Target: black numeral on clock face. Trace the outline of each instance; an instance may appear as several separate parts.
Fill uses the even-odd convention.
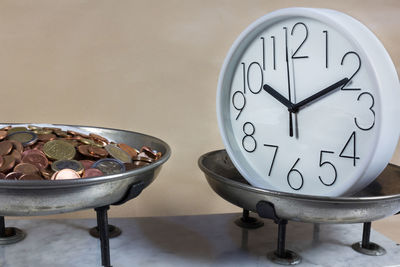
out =
[[[308,37],[308,29],[306,25],[302,22],[297,22],[293,27],[291,31],[291,35],[293,36],[296,28],[301,28],[301,26],[303,27],[305,31],[304,34],[304,38],[300,45],[298,47],[295,51],[292,56],[293,59],[306,58],[308,58],[308,56],[297,56],[297,54],[302,46],[303,46],[306,41]]]
[[[303,187],[304,181],[304,180],[303,176],[299,170],[295,168],[295,167],[300,160],[300,158],[299,157],[289,171],[287,175],[287,181],[290,187],[294,190],[299,190]]]
[[[337,172],[336,167],[332,164],[334,163],[325,160],[325,161],[322,160],[324,152],[325,153],[330,154],[334,154],[334,152],[332,151],[325,151],[321,150],[320,153],[320,157],[319,166],[322,167],[327,165],[330,166],[334,173],[334,177],[329,179],[331,181],[329,182],[326,181],[327,179],[320,176],[318,176],[321,183],[327,186],[330,186],[334,184],[337,178]]]
[[[273,69],[276,70],[276,55],[275,40],[275,36],[271,36],[272,42],[272,46],[273,62]]]
[[[272,159],[269,170],[268,175],[269,177],[271,174],[271,173],[275,160],[277,153],[279,147],[275,145],[264,144],[264,146],[273,148],[274,150],[273,158]]]
[[[234,108],[239,111],[238,115],[236,116],[236,120],[238,120],[238,119],[246,105],[246,99],[244,95],[241,91],[237,91],[233,94],[232,99],[232,103]]]
[[[347,52],[343,57],[341,61],[341,65],[345,64],[344,63],[345,58],[346,58],[351,55],[355,55],[358,61],[358,66],[356,70],[351,76],[346,84],[341,87],[341,90],[354,91],[361,90],[361,88],[355,88],[345,87],[349,84],[350,84],[355,75],[358,73],[361,67],[361,59],[359,55],[355,52],[353,51],[349,51],[351,52]]]
[[[253,94],[257,94],[261,92],[263,85],[264,85],[263,72],[261,65],[257,62],[252,62],[249,66],[247,72],[247,84],[249,89]],[[259,85],[254,86],[254,84],[251,84],[251,80],[252,81],[258,80],[250,76],[257,74],[257,72],[259,73],[260,77],[259,81]]]
[[[356,151],[356,133],[354,130],[350,137],[347,141],[340,154],[339,153],[339,157],[351,159],[353,159],[353,166],[356,166],[356,160],[359,159],[361,159],[357,156]],[[348,154],[344,155],[346,150],[351,150],[346,152],[350,154]]]
[[[374,109],[373,110],[374,104],[374,99],[373,95],[368,92],[363,92],[358,96],[357,101],[360,101],[361,97],[366,96],[364,97],[369,97],[371,100],[371,104],[369,108],[373,117],[373,121],[370,126],[366,127],[361,126],[357,120],[357,118],[354,118],[354,121],[357,127],[362,130],[365,131],[367,131],[373,128],[375,124],[375,114],[376,116]]]
[[[325,67],[328,68],[328,32],[329,31],[325,30],[323,32],[325,35]]]
[[[243,126],[243,131],[245,135],[242,139],[242,146],[246,152],[251,153],[255,151],[257,147],[257,143],[256,140],[253,135],[255,134],[255,126],[250,122],[245,122]]]

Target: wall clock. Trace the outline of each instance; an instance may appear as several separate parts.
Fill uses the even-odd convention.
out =
[[[236,40],[227,55],[220,74],[217,93],[217,112],[219,127],[227,152],[240,173],[254,186],[268,189],[301,194],[335,196],[354,193],[374,180],[387,164],[395,150],[400,133],[399,120],[400,87],[396,70],[386,50],[374,34],[356,19],[335,10],[307,8],[287,8],[270,13],[253,22]]]

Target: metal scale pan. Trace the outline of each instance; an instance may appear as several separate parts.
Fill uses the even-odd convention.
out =
[[[121,143],[125,143],[133,147],[141,147],[145,145],[153,149],[161,152],[163,156],[155,162],[147,166],[117,174],[91,178],[67,180],[43,181],[0,180],[0,215],[7,216],[24,216],[45,215],[59,213],[70,212],[79,210],[99,207],[116,203],[124,198],[131,186],[135,184],[141,184],[141,189],[147,187],[156,177],[160,170],[162,165],[167,161],[170,156],[170,148],[165,142],[157,138],[144,134],[128,131],[105,128],[65,125],[58,125],[54,124],[53,127],[58,127],[68,129],[72,128],[77,131],[95,133],[115,142]],[[23,124],[6,124],[14,126],[20,126]],[[33,124],[39,126],[45,126],[38,124]]]
[[[278,218],[302,222],[325,223],[362,223],[376,220],[393,215],[400,211],[400,167],[390,164],[385,169],[377,179],[367,187],[355,195],[350,197],[331,197],[315,196],[287,193],[257,188],[249,185],[236,169],[230,160],[225,150],[221,150],[208,153],[200,157],[199,162],[199,166],[204,173],[209,184],[215,192],[228,201],[245,209],[252,211],[257,212],[257,204],[261,201],[272,203]]]
[[[28,216],[43,215],[70,212],[86,209],[94,208],[97,215],[97,226],[90,230],[91,236],[100,237],[102,266],[110,267],[109,237],[114,237],[120,235],[120,230],[116,227],[108,224],[108,217],[107,213],[110,205],[120,205],[138,196],[142,190],[152,183],[160,171],[163,164],[170,158],[171,150],[167,143],[155,137],[130,131],[96,127],[52,124],[32,124],[41,127],[56,127],[65,130],[73,130],[77,132],[97,134],[117,143],[124,143],[137,148],[147,146],[162,153],[162,157],[149,165],[136,169],[117,174],[90,178],[67,180],[42,181],[38,180],[31,181],[23,180],[0,180],[0,245],[18,242],[24,238],[25,233],[19,229],[12,227],[5,227],[4,216]],[[16,124],[10,123],[3,126],[25,126],[29,124]]]
[[[200,168],[204,173],[209,184],[216,193],[229,202],[243,208],[243,217],[234,222],[239,226],[245,228],[259,228],[264,223],[249,215],[249,211],[257,212],[260,217],[271,219],[278,225],[278,232],[277,249],[268,253],[267,258],[276,263],[286,265],[292,265],[301,263],[301,256],[294,252],[285,248],[286,228],[288,220],[315,223],[315,228],[320,223],[364,223],[362,241],[353,244],[352,248],[360,253],[373,256],[385,255],[386,251],[379,245],[370,241],[371,222],[380,219],[393,215],[400,212],[400,166],[389,164],[377,179],[357,194],[349,197],[328,197],[294,194],[262,189],[249,185],[233,165],[225,150],[218,150],[202,155],[198,162]]]

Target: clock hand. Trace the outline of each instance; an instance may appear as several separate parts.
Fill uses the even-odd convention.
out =
[[[293,104],[283,96],[275,90],[270,86],[268,84],[264,84],[263,89],[277,100],[284,105],[289,109],[293,108]]]
[[[289,63],[288,58],[288,44],[287,31],[287,27],[283,27],[285,31],[285,55],[287,70],[288,91],[289,101],[291,105],[291,98],[290,79]],[[292,137],[293,137],[293,127],[292,112],[289,107],[289,136]]]
[[[341,80],[316,93],[309,97],[295,104],[290,108],[289,109],[290,112],[297,113],[301,107],[302,107],[319,98],[320,98],[334,90],[338,88],[342,85],[346,84],[349,80],[348,78],[345,78]]]

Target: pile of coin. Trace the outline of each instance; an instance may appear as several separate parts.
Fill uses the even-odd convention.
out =
[[[157,160],[162,156],[161,152],[157,152],[146,146],[144,146],[139,150],[123,143],[114,143],[99,135],[93,133],[85,134],[70,130],[63,130],[59,128],[45,127],[41,127],[30,125],[26,127],[21,126],[17,127],[8,126],[0,129],[0,179],[17,180],[58,180],[84,178],[115,174],[123,172],[148,165]]]

